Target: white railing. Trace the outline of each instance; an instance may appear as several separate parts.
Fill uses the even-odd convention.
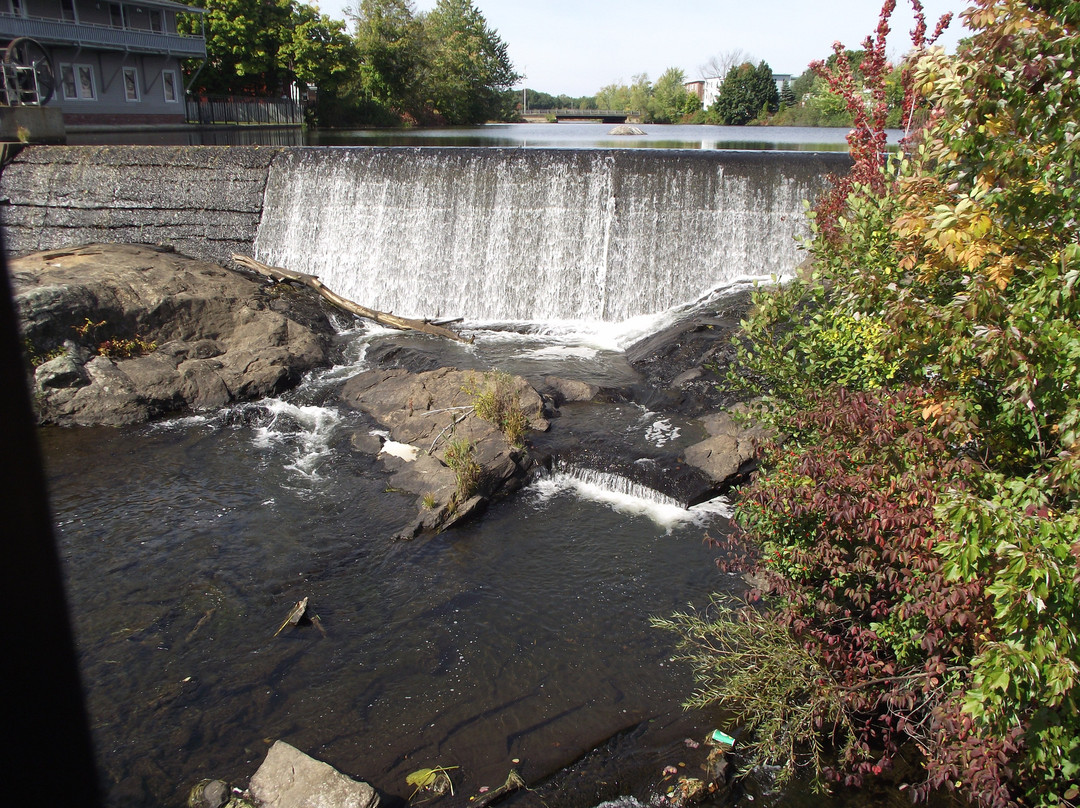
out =
[[[206,58],[205,38],[201,37],[117,28],[101,25],[79,24],[57,20],[22,17],[10,14],[0,14],[0,48],[9,40],[24,35],[44,44],[98,47],[131,52],[160,53],[184,57]]]

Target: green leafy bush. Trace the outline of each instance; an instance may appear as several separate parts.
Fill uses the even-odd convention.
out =
[[[938,51],[923,53],[907,82],[930,106],[929,123],[903,159],[885,169],[873,153],[871,131],[854,151],[858,170],[813,210],[810,276],[756,296],[732,375],[769,399],[771,416],[789,441],[766,451],[762,474],[742,493],[725,567],[751,571],[761,583],[764,613],[781,624],[825,673],[810,681],[793,674],[791,693],[810,704],[839,705],[847,723],[820,714],[820,738],[801,737],[803,749],[824,741],[838,752],[832,767],[810,756],[822,777],[851,785],[888,768],[907,744],[920,752],[924,777],[911,785],[918,798],[937,788],[959,791],[978,806],[1075,807],[1080,796],[1080,454],[1077,439],[1080,416],[1080,147],[1080,4],[979,0],[964,14],[974,36],[951,58]],[[786,753],[773,731],[775,715],[747,719],[776,757]],[[727,686],[709,691],[719,700],[747,698],[745,690]]]

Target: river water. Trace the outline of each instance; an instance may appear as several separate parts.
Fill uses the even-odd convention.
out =
[[[278,737],[381,790],[391,800],[410,796],[405,776],[421,767],[454,766],[455,795],[440,804],[466,805],[470,794],[502,784],[511,765],[533,784],[588,756],[544,798],[549,808],[583,808],[624,796],[645,803],[665,790],[663,768],[685,764],[691,776],[706,751],[693,746],[725,718],[717,711],[682,713],[680,705],[693,686],[688,669],[671,661],[675,638],[649,627],[649,619],[739,588],[739,581],[718,572],[706,536],[724,533],[730,504],[719,500],[687,511],[658,494],[590,469],[561,469],[543,475],[475,521],[436,537],[398,543],[390,539],[413,515],[414,497],[391,490],[377,460],[352,450],[349,438],[375,425],[337,403],[336,389],[352,374],[369,366],[366,352],[394,336],[342,322],[339,367],[317,373],[283,398],[121,429],[43,429],[41,438],[101,774],[109,806],[180,806],[192,784],[207,776],[244,784]],[[572,309],[586,294],[572,289],[545,320],[525,322],[511,297],[527,284],[527,263],[506,276],[503,310],[474,285],[499,272],[477,265],[464,287],[485,304],[470,310],[470,294],[455,298],[477,340],[474,347],[447,346],[447,364],[512,371],[536,380],[552,374],[612,387],[635,383],[622,352],[631,339],[656,329],[699,293],[723,295],[723,284],[776,273],[772,261],[794,264],[790,210],[799,200],[762,192],[721,157],[707,168],[678,165],[720,196],[724,187],[767,218],[774,241],[731,260],[706,255],[706,265],[725,264],[719,275],[667,298],[678,272],[646,293],[625,295],[677,263],[674,258],[622,276],[606,257],[600,262],[612,303],[599,313]],[[402,219],[433,206],[420,191],[444,181],[458,211],[437,226],[452,232],[413,245],[399,277],[427,253],[450,254],[466,218],[490,223],[487,206],[511,192],[497,182],[468,193],[440,173],[468,158],[418,150],[415,162],[428,174],[407,181],[380,163],[386,224],[330,246],[319,241],[320,227],[277,240],[293,245],[289,266],[330,251],[341,282],[370,270],[341,268],[355,244],[383,244]],[[631,211],[639,224],[620,237],[617,215],[594,222],[608,257],[660,215],[673,185],[663,150],[652,165],[626,167],[618,155],[584,158],[610,164],[614,192],[597,185],[597,204]],[[577,410],[578,422],[619,433],[621,443],[678,448],[703,438],[700,426],[629,403]],[[341,194],[319,194],[324,158],[307,153],[295,173],[311,175],[306,190],[284,181],[274,209],[295,215],[264,213],[260,258],[273,257],[276,234],[300,221],[319,223]],[[521,147],[601,148],[596,125],[512,126]],[[713,127],[669,127],[648,136],[651,148],[717,149]],[[799,790],[769,797],[766,776],[736,800],[792,806],[804,799]],[[320,622],[274,633],[294,603],[305,596]],[[365,190],[350,213],[331,210],[342,222],[374,218]],[[786,134],[753,132],[755,148],[786,149]],[[574,215],[563,212],[558,237],[574,242]],[[501,142],[506,127],[486,127],[467,136]],[[558,185],[550,202],[522,208],[531,217],[557,209]],[[701,219],[697,240],[711,239],[719,220]],[[541,153],[530,162],[558,166],[567,162]],[[660,253],[682,238],[677,233],[654,245]],[[391,194],[406,185],[414,189],[404,202]],[[626,178],[656,177],[653,189]],[[630,199],[653,200],[654,208],[624,204]],[[586,271],[570,264],[563,269],[574,278]]]
[[[536,148],[606,148],[794,151],[847,152],[847,128],[641,124],[639,128],[646,134],[635,136],[612,136],[612,124],[592,123],[520,123],[516,124],[491,124],[473,127],[387,130],[324,130],[288,128],[226,127],[197,130],[146,132],[93,132],[68,134],[68,145],[107,144],[172,145],[379,146],[450,146]],[[895,146],[902,138],[902,130],[888,130],[889,145]]]
[[[662,773],[661,751],[685,737],[704,737],[717,715],[677,715],[692,683],[685,668],[669,662],[673,638],[649,627],[648,620],[735,585],[716,570],[704,532],[725,530],[724,502],[688,511],[646,492],[620,493],[617,480],[564,472],[544,475],[478,521],[428,540],[390,541],[411,514],[415,497],[391,491],[373,459],[350,450],[350,435],[373,426],[334,400],[335,383],[366,365],[357,358],[283,398],[137,428],[43,429],[41,435],[96,743],[110,805],[181,805],[188,787],[205,775],[244,783],[278,737],[393,795],[409,796],[404,777],[422,766],[460,766],[456,787],[466,793],[501,784],[514,758],[527,781],[552,773],[624,729],[657,725],[641,742],[657,758],[619,776],[638,789]],[[544,361],[531,341],[514,348],[501,339],[475,350],[473,364],[530,367],[539,375],[574,364],[577,376],[604,382],[623,372],[617,355],[567,346],[549,349]],[[700,439],[700,433],[631,404],[604,410],[607,425],[647,443]],[[293,603],[304,596],[321,623],[273,634]],[[386,335],[360,331],[343,337],[355,354]],[[566,795],[565,806],[594,804],[589,792]]]

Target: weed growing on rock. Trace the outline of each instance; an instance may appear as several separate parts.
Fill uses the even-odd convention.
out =
[[[455,495],[458,501],[463,502],[471,498],[476,493],[480,480],[482,469],[475,459],[475,445],[467,439],[455,439],[448,443],[444,454],[446,465],[455,473],[457,489]]]
[[[99,344],[97,352],[99,355],[114,359],[127,359],[145,355],[156,350],[157,346],[156,342],[146,340],[137,334],[134,338],[120,338],[104,341]]]
[[[522,407],[518,393],[514,388],[513,377],[504,372],[485,373],[482,387],[475,381],[464,389],[473,399],[473,404],[476,415],[494,425],[501,431],[511,445],[519,447],[524,445],[524,435],[529,423]]]

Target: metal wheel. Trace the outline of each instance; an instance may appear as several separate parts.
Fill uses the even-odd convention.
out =
[[[11,41],[3,53],[3,61],[4,87],[9,105],[44,105],[52,98],[55,88],[55,78],[51,62],[45,49],[39,42],[26,37],[20,37]]]

